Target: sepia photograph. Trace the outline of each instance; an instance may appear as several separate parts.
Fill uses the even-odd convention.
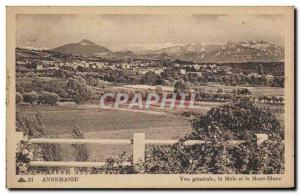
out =
[[[294,188],[294,7],[7,7],[7,147],[7,188]]]

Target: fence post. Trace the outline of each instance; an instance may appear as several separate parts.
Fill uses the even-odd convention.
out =
[[[143,133],[134,133],[133,138],[133,163],[136,164],[140,163],[145,161],[145,134]]]
[[[74,175],[75,173],[75,168],[73,167],[71,168],[70,169],[70,175]]]
[[[259,145],[263,143],[264,141],[268,140],[268,134],[254,134],[256,135],[256,139],[257,145]]]

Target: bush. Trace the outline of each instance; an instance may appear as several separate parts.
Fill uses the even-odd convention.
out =
[[[162,87],[160,86],[156,86],[155,91],[155,93],[159,95],[160,96],[162,96],[163,92]]]
[[[154,72],[150,71],[149,71],[145,73],[146,74],[142,76],[142,81],[141,79],[142,84],[157,85],[161,84],[162,82],[161,78],[160,76],[155,74]]]
[[[16,92],[16,104],[20,104],[23,100],[23,95],[18,92]]]
[[[187,84],[187,83],[182,80],[178,81],[177,80],[175,84],[174,85],[174,93],[178,93],[183,92],[187,89],[189,88]]]
[[[38,158],[38,160],[51,161],[61,161],[61,149],[60,145],[56,144],[34,144],[30,145],[24,142],[21,142],[16,153],[17,173],[20,173],[21,168],[26,168],[26,164],[31,160]],[[35,112],[35,118],[30,119],[17,111],[16,116],[16,130],[21,131],[29,138],[56,138],[57,136],[45,126],[43,119],[38,111]],[[38,171],[48,172],[49,168],[47,167],[39,167]]]
[[[39,102],[45,104],[56,105],[59,97],[56,93],[46,92],[47,91],[42,91],[39,96],[38,98]]]
[[[38,95],[35,91],[31,91],[33,92],[25,93],[23,94],[23,98],[24,102],[27,102],[33,104],[31,105],[35,104],[38,99]]]
[[[247,88],[243,88],[241,89],[237,89],[236,93],[238,94],[236,95],[251,95],[251,93]]]
[[[74,155],[75,155],[76,161],[87,161],[89,157],[89,151],[86,145],[84,144],[72,144],[72,146],[75,150]],[[80,139],[84,139],[84,136],[78,124],[76,124],[72,131],[72,134],[73,138]]]
[[[97,168],[93,168],[91,172],[93,174],[137,174],[140,166],[134,165],[124,166],[123,163],[126,162],[132,163],[132,157],[130,158],[126,158],[126,153],[124,152],[117,157],[110,157],[105,160],[105,164],[103,167]]]
[[[146,153],[145,172],[148,173],[199,173],[228,174],[232,173],[241,174],[277,174],[284,173],[284,148],[280,134],[280,126],[278,121],[268,110],[258,107],[251,102],[242,101],[238,103],[225,105],[210,110],[206,115],[195,118],[192,122],[193,132],[172,146],[153,146],[147,148]],[[257,146],[255,134],[260,133],[268,134],[269,139],[261,144]],[[201,144],[187,145],[182,144],[187,140],[203,140],[207,143]],[[227,142],[231,140],[244,140],[244,142],[236,145]]]
[[[78,104],[84,103],[84,102],[88,101],[91,97],[92,93],[91,89],[87,86],[86,81],[85,79],[79,76],[74,76],[73,78],[69,78],[67,82],[67,91],[70,97]]]

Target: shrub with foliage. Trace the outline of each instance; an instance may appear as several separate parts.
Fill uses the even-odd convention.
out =
[[[123,152],[117,157],[110,157],[105,160],[105,164],[103,167],[99,168],[93,168],[91,171],[92,174],[136,174],[138,171],[138,167],[133,165],[125,166],[123,164],[124,162],[128,162],[132,163],[132,158],[126,158],[126,154],[127,153]]]
[[[280,126],[278,120],[267,110],[254,104],[249,101],[243,101],[238,103],[230,104],[211,109],[206,115],[195,118],[192,122],[193,132],[177,143],[171,146],[154,146],[148,147],[146,153],[145,172],[157,174],[164,173],[209,173],[220,174],[224,173],[249,174],[276,174],[284,172],[284,148],[280,134]],[[268,140],[259,145],[256,142],[255,134],[259,133],[268,134]],[[184,145],[185,140],[204,140],[205,144]],[[244,140],[244,143],[234,144],[230,140]]]
[[[178,80],[180,81],[176,81],[174,85],[174,93],[178,93],[185,92],[186,89],[189,89],[188,85],[182,80]]]
[[[27,164],[30,159],[35,159],[47,161],[61,161],[61,147],[57,144],[37,144],[29,145],[22,141],[17,150],[16,157],[17,167],[17,173],[20,171],[19,167]],[[37,110],[35,114],[35,118],[30,119],[17,111],[16,116],[16,131],[23,131],[24,135],[30,138],[54,138],[56,137],[44,124],[42,117]],[[48,168],[39,168],[39,171],[47,172]]]
[[[32,105],[36,103],[38,99],[38,96],[37,92],[33,91],[31,92],[25,93],[23,94],[23,98],[24,102],[27,102],[32,104]]]
[[[39,103],[44,104],[56,105],[59,98],[59,96],[55,93],[43,91],[39,94],[38,101],[39,99]]]
[[[87,86],[86,80],[82,77],[78,76],[73,76],[73,77],[68,79],[67,84],[67,91],[70,97],[78,104],[84,103],[85,102],[89,100],[92,94],[92,93],[91,89]]]
[[[23,100],[23,95],[18,92],[16,92],[16,104],[20,104]]]
[[[89,151],[85,144],[73,144],[72,146],[75,150],[74,154],[76,159],[76,161],[87,161],[89,157]],[[73,138],[78,139],[84,139],[84,136],[80,129],[79,125],[77,123],[72,131],[72,134]]]
[[[161,77],[160,76],[155,74],[154,72],[150,71],[149,71],[145,73],[146,74],[142,76],[141,83],[144,84],[154,85],[158,85],[162,83]]]

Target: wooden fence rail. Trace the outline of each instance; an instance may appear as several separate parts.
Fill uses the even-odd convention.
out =
[[[133,139],[73,139],[60,139],[38,138],[33,138],[29,139],[24,137],[22,132],[17,132],[16,136],[19,142],[21,141],[25,141],[31,144],[110,144],[131,145],[132,143],[133,149],[133,164],[139,164],[145,162],[145,151],[146,145],[171,145],[178,142],[178,140],[159,140],[145,139],[145,133],[133,133]],[[28,166],[51,167],[69,167],[71,174],[74,172],[74,168],[79,167],[103,167],[105,164],[105,162],[76,162],[54,161],[31,161]],[[257,144],[260,144],[268,139],[268,134],[256,134]],[[209,143],[208,141],[198,140],[189,140],[184,142],[184,145],[193,145],[198,144]],[[244,142],[243,140],[237,140],[233,141],[229,141],[230,144],[238,144]],[[121,164],[125,166],[132,164],[129,162],[125,162]]]

